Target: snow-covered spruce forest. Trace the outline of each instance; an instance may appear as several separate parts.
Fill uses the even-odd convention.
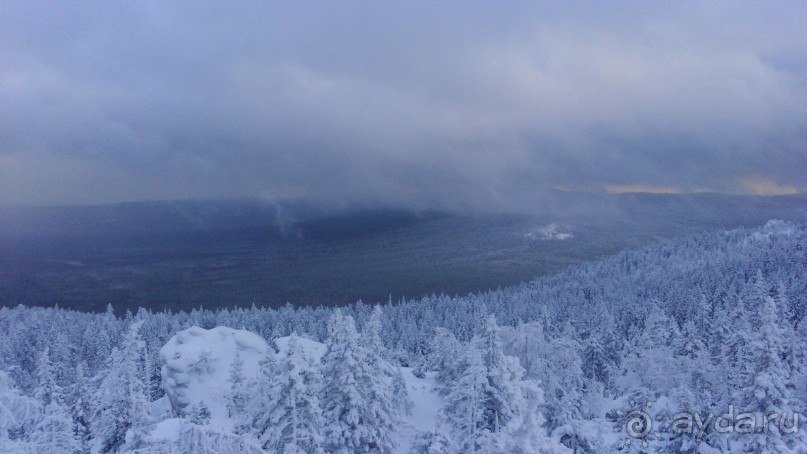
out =
[[[462,297],[439,296],[374,306],[361,303],[339,309],[299,307],[204,310],[174,313],[148,311],[90,314],[56,308],[0,307],[0,453],[129,452],[133,453],[390,452],[445,453],[462,452],[665,452],[807,452],[803,415],[807,412],[807,225],[772,221],[760,229],[705,233],[619,254],[511,288]],[[738,415],[745,413],[757,417],[752,433]],[[732,418],[721,427],[711,419],[732,411]],[[696,416],[688,431],[680,414]],[[637,414],[651,417],[637,422]]]

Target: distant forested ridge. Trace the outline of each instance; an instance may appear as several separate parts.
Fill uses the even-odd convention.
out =
[[[152,312],[144,308],[136,312],[91,314],[55,308],[0,307],[0,452],[84,452],[166,452],[151,433],[163,417],[177,418],[186,437],[171,445],[175,452],[399,452],[403,443],[392,435],[408,407],[396,369],[435,381],[439,425],[406,442],[413,452],[807,452],[807,427],[801,427],[807,406],[807,224],[771,220],[763,228],[712,232],[665,241],[643,249],[627,251],[510,288],[462,297],[439,296],[394,302],[375,307],[358,302],[348,307],[293,307]],[[246,387],[273,398],[248,398],[237,428],[219,433],[205,425],[210,413],[201,406],[183,414],[159,415],[152,408],[166,394],[159,351],[175,334],[192,326],[208,329],[221,326],[247,330],[269,340],[293,335],[327,345],[327,353],[308,370],[284,356],[283,363],[261,362],[266,376],[261,386]],[[282,404],[322,416],[321,425],[291,427],[298,442],[279,443],[288,432],[274,432],[287,417],[268,418],[276,413],[290,369],[301,379],[295,385],[308,404]],[[339,420],[341,414],[355,414],[355,419]],[[346,388],[358,380],[360,392]],[[731,412],[721,426],[714,420]],[[357,409],[373,408],[372,417]]]
[[[403,208],[314,206],[300,201],[269,203],[257,200],[215,200],[146,202],[96,206],[18,207],[0,206],[0,305],[54,306],[102,313],[110,302],[120,314],[143,307],[156,311],[263,306],[277,308],[289,301],[296,306],[343,306],[361,299],[369,303],[421,298],[432,294],[463,295],[511,286],[626,250],[647,246],[657,241],[714,229],[757,228],[772,218],[804,222],[807,194],[780,196],[746,196],[719,194],[637,194],[601,195],[559,192],[552,197],[538,197],[534,203],[515,213],[431,212]]]

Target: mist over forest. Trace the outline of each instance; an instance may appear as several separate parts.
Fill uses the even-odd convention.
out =
[[[731,454],[807,454],[807,3],[712,0],[679,2],[508,1],[294,2],[143,0],[135,2],[3,0],[0,17],[0,454]]]
[[[361,206],[338,208],[299,202],[271,203],[246,200],[150,202],[104,206],[15,208],[0,215],[0,299],[23,304],[103,311],[108,304],[134,310],[141,306],[155,310],[230,307],[301,305],[345,305],[359,300],[374,303],[439,294],[460,295],[512,285],[580,263],[675,236],[714,229],[759,226],[773,218],[804,220],[804,196],[648,195],[597,196],[559,193],[546,213],[443,212]]]

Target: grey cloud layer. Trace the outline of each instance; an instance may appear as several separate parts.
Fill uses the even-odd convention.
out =
[[[682,3],[673,6],[569,4],[434,2],[329,2],[121,2],[11,2],[0,19],[0,194],[0,202],[77,203],[141,199],[225,196],[308,197],[430,206],[519,206],[554,187],[594,190],[618,186],[756,192],[807,191],[807,29],[807,7],[799,3]]]

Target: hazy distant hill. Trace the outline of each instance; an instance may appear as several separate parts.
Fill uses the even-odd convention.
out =
[[[357,300],[374,301],[439,293],[461,294],[516,283],[563,267],[663,238],[706,229],[761,225],[770,218],[805,219],[806,196],[750,197],[709,194],[683,195],[628,194],[611,196],[560,193],[535,205],[533,214],[456,214],[373,208],[337,209],[302,203],[269,204],[252,200],[151,202],[82,207],[5,207],[0,212],[0,304],[59,305],[95,311],[110,303],[118,306],[145,305],[157,308],[186,308],[202,304],[206,306],[306,304],[343,304]]]

